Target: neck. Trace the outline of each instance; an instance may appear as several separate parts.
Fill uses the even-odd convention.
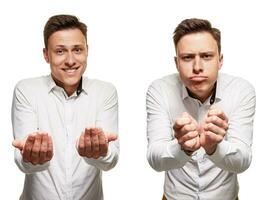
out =
[[[62,88],[63,88],[66,93],[68,97],[72,95],[77,89],[80,83],[80,80],[77,84],[73,85],[69,85],[71,86],[66,85],[62,82],[58,80],[52,75],[52,77],[57,86],[61,87]]]
[[[217,82],[215,82],[211,89],[210,89],[208,93],[199,95],[199,94],[192,93],[188,88],[186,88],[188,93],[190,97],[197,99],[202,103],[203,103],[212,95],[211,99],[210,100],[210,104],[213,104],[215,99],[216,90]]]

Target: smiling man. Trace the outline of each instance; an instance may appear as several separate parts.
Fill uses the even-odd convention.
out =
[[[74,16],[68,15],[57,15],[50,18],[47,22],[44,29],[44,39],[45,47],[43,51],[46,62],[50,64],[51,75],[19,81],[14,90],[12,117],[14,136],[13,146],[16,147],[15,154],[15,161],[17,165],[25,174],[25,180],[24,189],[20,199],[25,200],[69,199],[76,200],[103,200],[102,183],[102,170],[109,170],[116,165],[119,153],[119,143],[117,138],[118,124],[118,109],[117,92],[112,84],[83,77],[86,68],[88,51],[87,38],[87,27]]]
[[[255,90],[246,80],[225,74],[219,73],[223,63],[223,55],[221,54],[220,31],[212,27],[209,21],[201,19],[186,19],[181,22],[175,30],[173,38],[176,52],[175,61],[178,73],[167,76],[153,82],[150,86],[147,93],[147,124],[148,149],[147,156],[150,164],[156,171],[165,171],[164,200],[192,200],[196,199],[205,200],[233,200],[238,199],[238,189],[237,174],[243,172],[251,165],[251,149],[253,129],[253,121],[255,110]]]

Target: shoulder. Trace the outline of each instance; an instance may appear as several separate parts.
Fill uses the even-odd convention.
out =
[[[112,83],[96,79],[90,79],[86,77],[83,77],[83,89],[88,93],[107,93],[116,92],[116,88],[115,87]]]
[[[174,87],[180,84],[180,82],[179,75],[175,73],[173,74],[171,74],[155,80],[149,85],[151,86],[155,86],[159,85],[164,87],[169,86],[167,87],[174,86]]]
[[[41,89],[45,87],[47,87],[48,77],[49,76],[43,76],[39,77],[29,78],[21,80],[16,84],[15,89],[15,90],[26,91],[33,93],[37,90],[39,91]]]
[[[235,92],[245,92],[245,90],[248,92],[254,92],[255,90],[253,85],[247,80],[241,77],[233,76],[228,74],[222,73],[220,73],[218,77],[218,81],[220,85],[221,83],[221,89],[226,90],[232,90]]]
[[[181,88],[182,87],[182,83],[181,83],[179,75],[176,73],[174,73],[155,80],[150,84],[148,90],[150,90],[154,88],[160,90],[174,90],[174,91]]]
[[[83,87],[86,89],[99,89],[110,88],[108,89],[112,88],[112,89],[116,87],[112,84],[112,83],[96,79],[90,79],[86,77],[83,77]]]

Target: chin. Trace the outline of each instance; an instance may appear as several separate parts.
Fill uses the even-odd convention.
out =
[[[67,78],[63,80],[63,82],[65,85],[72,86],[76,85],[80,80],[80,78]]]

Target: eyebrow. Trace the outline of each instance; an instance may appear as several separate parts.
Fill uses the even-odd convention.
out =
[[[216,52],[212,51],[207,51],[199,53],[200,54],[214,54]]]
[[[212,51],[203,51],[205,52],[201,52],[197,53],[200,55],[205,54],[213,54],[216,52]],[[191,53],[185,52],[184,53],[180,53],[179,56],[192,55],[196,55],[196,53],[193,53],[189,52]]]
[[[55,45],[56,48],[60,48],[71,47],[75,48],[76,47],[81,47],[86,46],[82,44],[78,44],[76,45],[71,46],[61,45]]]

